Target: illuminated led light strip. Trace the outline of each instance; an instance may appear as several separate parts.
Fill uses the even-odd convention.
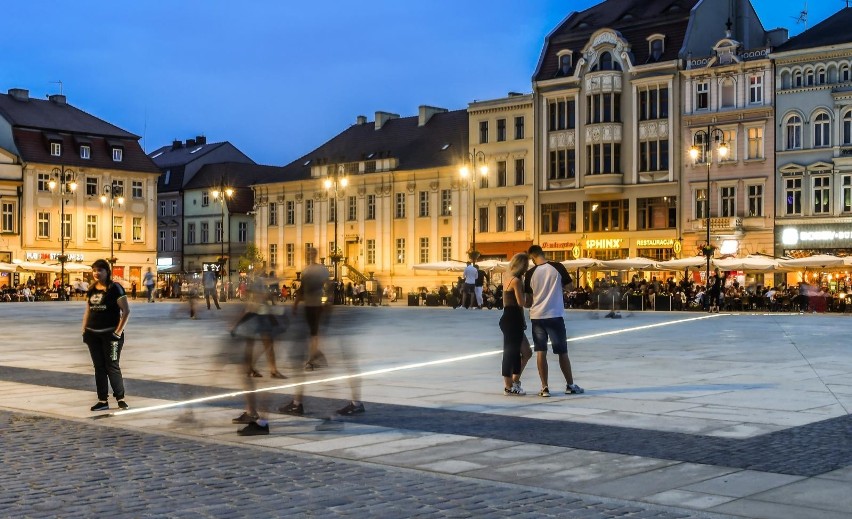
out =
[[[250,390],[237,391],[170,403],[130,409],[113,413],[102,414],[92,418],[96,419],[117,416],[125,416],[139,413],[155,411],[241,396],[253,393],[259,393],[338,381],[367,377],[382,374],[445,364],[502,354],[502,349],[454,357],[373,370],[360,373],[343,375]],[[684,319],[603,332],[579,337],[569,338],[568,342],[593,339],[601,337],[667,326],[717,317],[726,314],[711,314]]]

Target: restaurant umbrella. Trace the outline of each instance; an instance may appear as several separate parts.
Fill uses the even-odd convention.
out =
[[[420,270],[436,272],[449,271],[456,272],[460,272],[464,270],[466,266],[465,262],[454,260],[448,260],[446,261],[423,263],[411,266],[413,270]]]
[[[3,262],[0,262],[0,272],[17,272],[18,268],[17,265]]]
[[[640,257],[630,257],[626,258],[602,261],[599,269],[606,270],[626,271],[633,270],[660,270],[658,263],[652,259]]]
[[[778,260],[769,256],[756,254],[740,258],[712,259],[714,266],[722,270],[730,271],[734,270],[749,271],[775,271],[784,269]]]
[[[676,270],[692,268],[702,268],[706,266],[706,257],[702,255],[697,256],[687,257],[668,260],[659,262],[658,265],[663,268],[666,269]]]
[[[782,259],[778,260],[780,265],[793,270],[813,268],[840,268],[846,266],[844,262],[844,258],[832,255],[822,254],[824,255],[816,255],[798,258],[786,259]]]

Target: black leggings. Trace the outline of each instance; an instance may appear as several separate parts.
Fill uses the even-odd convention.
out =
[[[503,346],[502,373],[503,377],[509,377],[513,375],[519,375],[521,371],[521,345],[523,341],[524,333],[524,313],[520,306],[513,305],[505,307],[499,325],[504,337]]]
[[[124,333],[117,342],[113,337],[111,332],[98,333],[87,330],[83,335],[83,340],[89,349],[95,371],[95,377],[97,394],[99,401],[107,401],[110,384],[113,390],[113,395],[118,401],[125,398],[125,390],[119,361],[124,342]],[[113,351],[113,342],[115,342],[115,351]]]

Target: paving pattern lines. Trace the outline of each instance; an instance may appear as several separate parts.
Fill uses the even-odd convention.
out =
[[[0,506],[9,517],[334,517],[440,518],[465,517],[499,518],[512,517],[608,519],[618,517],[630,519],[720,519],[727,516],[669,507],[530,487],[324,457],[315,455],[225,443],[201,442],[175,436],[104,427],[89,423],[0,412],[0,432],[6,441],[0,456],[4,469],[0,474]]]

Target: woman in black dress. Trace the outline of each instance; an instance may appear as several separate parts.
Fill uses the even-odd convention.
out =
[[[508,396],[517,396],[526,395],[520,384],[520,376],[527,362],[532,357],[532,351],[525,334],[526,327],[524,313],[523,277],[528,268],[529,259],[527,254],[519,253],[512,258],[509,267],[512,277],[503,290],[502,298],[503,302],[503,313],[500,320],[499,325],[504,337],[502,372],[504,380],[504,394]]]

